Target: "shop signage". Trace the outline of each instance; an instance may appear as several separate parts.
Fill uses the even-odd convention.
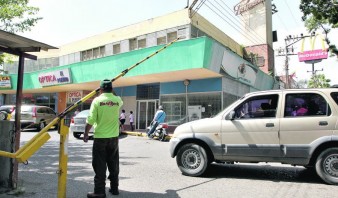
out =
[[[299,62],[312,61],[310,60],[327,59],[328,57],[328,55],[327,50],[318,49],[320,50],[315,50],[300,52],[298,53],[299,61]]]
[[[236,15],[241,15],[241,14],[250,10],[257,6],[257,5],[265,3],[265,0],[242,0],[242,1],[234,6],[234,11]]]
[[[69,69],[62,69],[64,70],[50,71],[52,72],[43,73],[39,74],[38,79],[42,87],[48,86],[52,86],[56,85],[65,84],[71,83],[71,78],[70,74]]]
[[[0,89],[4,89],[11,88],[11,85],[10,76],[8,76],[0,75]]]
[[[67,103],[74,103],[80,100],[83,96],[83,92],[81,91],[70,91],[72,92],[67,92]]]
[[[189,121],[193,121],[196,120],[201,119],[202,107],[201,105],[195,105],[193,106],[188,106],[188,109]]]
[[[311,50],[305,51],[304,50],[305,37],[302,41],[301,51],[299,52],[298,53],[299,62],[307,62],[315,60],[320,60],[329,58],[328,57],[328,53],[326,48],[325,47],[324,39],[323,39],[321,35],[321,41],[322,49],[318,49],[314,50],[314,47],[317,35],[310,37],[310,42]]]
[[[244,60],[243,59],[232,52],[227,50],[225,50],[223,54],[222,65],[223,69],[231,76],[242,82],[253,86],[255,84],[258,70],[259,69],[248,62]]]

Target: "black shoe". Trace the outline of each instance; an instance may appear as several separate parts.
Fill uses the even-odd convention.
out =
[[[111,195],[119,195],[119,191],[118,188],[111,188],[110,187],[109,192],[113,194]]]
[[[89,192],[88,194],[87,192],[87,198],[105,198],[106,196],[106,194],[105,193],[101,194],[97,194],[93,192]]]

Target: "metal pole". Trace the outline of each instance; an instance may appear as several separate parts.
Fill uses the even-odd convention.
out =
[[[67,173],[68,153],[68,142],[69,138],[68,131],[69,133],[69,128],[68,124],[69,120],[62,119],[61,118],[59,131],[60,135],[60,143],[59,158],[59,162],[58,181],[58,198],[66,198],[66,191],[67,177]]]
[[[21,124],[20,119],[21,121],[21,114],[22,94],[23,85],[24,73],[24,56],[20,53],[19,60],[18,71],[17,88],[16,95],[16,99],[15,128],[15,139],[14,152],[18,151],[20,147]],[[15,160],[13,160],[13,169],[12,182],[12,186],[14,189],[17,188],[18,176],[18,162]]]
[[[285,39],[285,47],[286,45],[285,52],[285,84],[286,82],[285,88],[288,89],[289,87],[289,72],[288,57],[288,50],[287,39]]]

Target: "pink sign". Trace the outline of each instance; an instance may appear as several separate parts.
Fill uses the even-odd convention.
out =
[[[315,50],[300,52],[298,52],[299,61],[301,62],[313,60],[323,59],[327,59],[328,55],[327,50],[326,50],[318,49],[320,50]]]

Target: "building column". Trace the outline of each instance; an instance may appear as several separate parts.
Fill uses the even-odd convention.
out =
[[[57,112],[59,113],[63,112],[66,108],[67,103],[66,98],[67,100],[66,95],[67,97],[66,92],[59,92],[58,95],[58,99]]]

